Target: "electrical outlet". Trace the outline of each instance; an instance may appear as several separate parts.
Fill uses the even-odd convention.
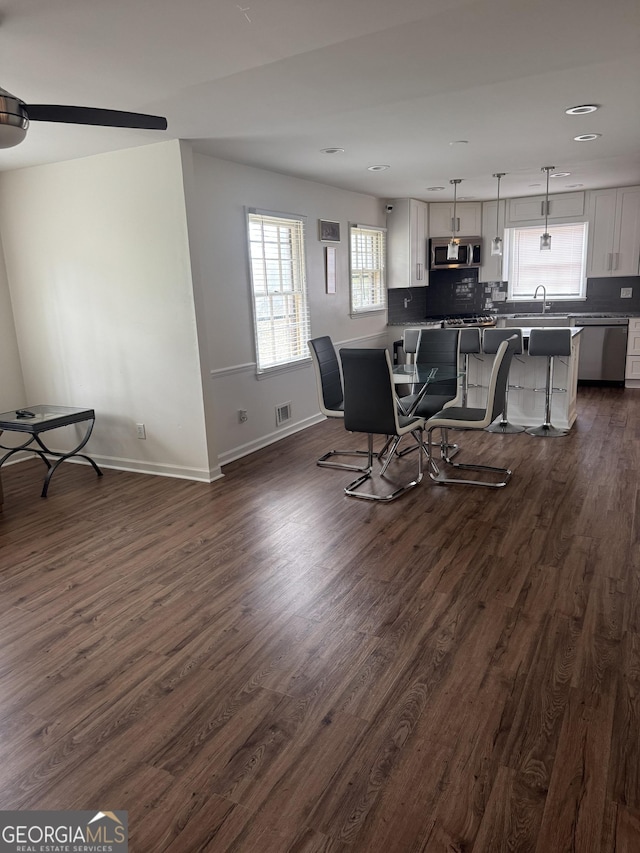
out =
[[[138,439],[146,439],[146,431],[144,423],[136,423],[136,434]]]
[[[631,287],[622,287],[620,291],[620,298],[632,298],[633,292],[633,288]]]
[[[240,409],[239,411],[238,409],[238,419],[240,423],[245,423],[248,419],[248,414],[247,410]]]

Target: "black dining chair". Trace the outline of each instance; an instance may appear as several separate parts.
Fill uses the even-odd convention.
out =
[[[521,355],[523,351],[522,329],[518,328],[490,328],[484,330],[482,342],[482,348],[485,354],[495,354],[501,342],[508,339],[514,334],[517,338],[517,343],[514,352],[514,356]],[[501,416],[500,420],[488,426],[486,431],[504,434],[515,434],[523,432],[526,427],[509,422],[508,417],[508,409],[509,383],[507,382],[505,393],[504,409]]]
[[[474,463],[455,463],[445,456],[441,463],[457,471],[473,471],[490,473],[502,477],[497,481],[482,479],[465,479],[447,476],[440,468],[433,454],[433,432],[438,429],[441,434],[441,446],[448,445],[448,430],[484,430],[503,413],[509,371],[512,359],[518,345],[518,337],[514,334],[498,346],[491,372],[485,409],[460,406],[450,406],[433,415],[426,423],[429,476],[439,484],[476,485],[497,488],[505,486],[511,477],[511,469]]]
[[[344,418],[343,392],[342,379],[339,364],[333,343],[329,336],[322,336],[308,341],[309,348],[315,373],[319,404],[321,412],[328,418]],[[330,450],[317,460],[317,466],[360,472],[366,471],[367,467],[364,463],[358,464],[343,463],[329,460],[337,456],[368,457],[368,452],[364,450]]]
[[[408,417],[399,413],[395,391],[391,360],[386,349],[345,349],[340,350],[344,384],[344,424],[347,431],[366,433],[368,438],[368,471],[345,488],[345,493],[350,496],[375,501],[391,501],[417,485],[423,478],[422,458],[424,418],[414,416]],[[386,494],[371,493],[358,490],[367,481],[373,479],[374,450],[373,443],[375,435],[400,437],[412,433],[418,445],[418,468],[416,478]],[[382,466],[379,478],[384,478],[390,459],[389,457]]]
[[[425,329],[421,331],[416,352],[416,362],[443,369],[452,374],[457,371],[461,336],[460,329]],[[421,417],[428,418],[445,407],[461,403],[462,386],[454,375],[446,379],[439,381],[436,373],[435,379],[429,383],[427,387],[420,392],[422,396],[413,413]],[[416,402],[418,396],[414,393],[399,398],[402,411],[410,411]],[[441,452],[445,452],[451,457],[458,450],[457,445],[450,445],[447,449],[443,448]],[[412,446],[400,451],[400,456],[412,451],[416,448]],[[395,452],[399,442],[392,447]]]
[[[458,363],[460,333],[458,329],[423,329],[420,334],[415,357],[416,363],[428,364],[433,367],[443,368],[450,372],[456,370]],[[459,393],[459,386],[457,377],[451,376],[439,382],[437,374],[434,381],[430,383],[413,413],[426,419],[446,406],[454,403]],[[400,397],[400,403],[405,411],[409,411],[416,398],[416,394]]]

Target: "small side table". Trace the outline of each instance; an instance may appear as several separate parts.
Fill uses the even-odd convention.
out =
[[[0,461],[0,469],[7,459],[19,451],[34,452],[44,461],[48,469],[44,481],[41,497],[47,497],[48,487],[54,472],[62,462],[73,457],[83,458],[91,464],[99,477],[104,475],[96,463],[87,455],[80,452],[90,438],[95,421],[95,413],[93,409],[84,409],[59,406],[37,405],[20,410],[11,411],[0,414],[0,431],[25,433],[27,437],[23,443],[14,447],[8,447],[0,443],[0,448],[7,451]],[[87,423],[85,432],[79,444],[71,451],[64,453],[51,450],[46,446],[40,435],[44,432],[76,423]],[[48,457],[53,457],[57,460],[52,463]],[[18,412],[24,412],[21,417]],[[35,443],[39,446],[29,446]]]

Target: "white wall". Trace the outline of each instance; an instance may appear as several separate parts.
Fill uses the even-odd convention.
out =
[[[194,285],[200,318],[204,322],[211,376],[207,393],[215,400],[212,409],[220,463],[224,463],[317,420],[319,413],[314,375],[310,362],[300,367],[257,380],[256,373],[247,247],[245,206],[306,215],[307,268],[312,336],[330,335],[336,344],[385,345],[387,338],[386,313],[353,319],[349,318],[348,222],[385,226],[384,204],[375,198],[194,153],[192,163],[193,176],[186,180],[190,239],[194,257]],[[337,245],[338,283],[336,296],[325,294],[324,245],[318,240],[318,218],[340,221],[342,241]],[[287,402],[292,404],[292,421],[289,427],[275,428],[275,406]],[[239,425],[237,413],[240,408],[248,410],[249,421]]]
[[[0,391],[0,413],[22,407],[26,404],[26,397],[19,354],[7,277],[1,239],[0,242]]]
[[[26,394],[25,404],[49,403],[96,408],[97,422],[88,450],[100,464],[206,480],[218,473],[216,459],[210,465],[207,448],[179,142],[174,141],[45,166],[0,174],[0,225]],[[135,422],[146,423],[147,441],[136,439]]]

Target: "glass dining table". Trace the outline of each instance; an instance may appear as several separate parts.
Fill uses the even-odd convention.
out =
[[[409,416],[413,415],[421,401],[428,392],[431,385],[458,379],[463,376],[464,372],[454,367],[444,366],[440,364],[420,363],[412,363],[408,364],[396,365],[392,369],[395,386],[407,385],[411,386],[410,401],[408,406],[404,405],[399,401],[400,408],[404,415]]]

